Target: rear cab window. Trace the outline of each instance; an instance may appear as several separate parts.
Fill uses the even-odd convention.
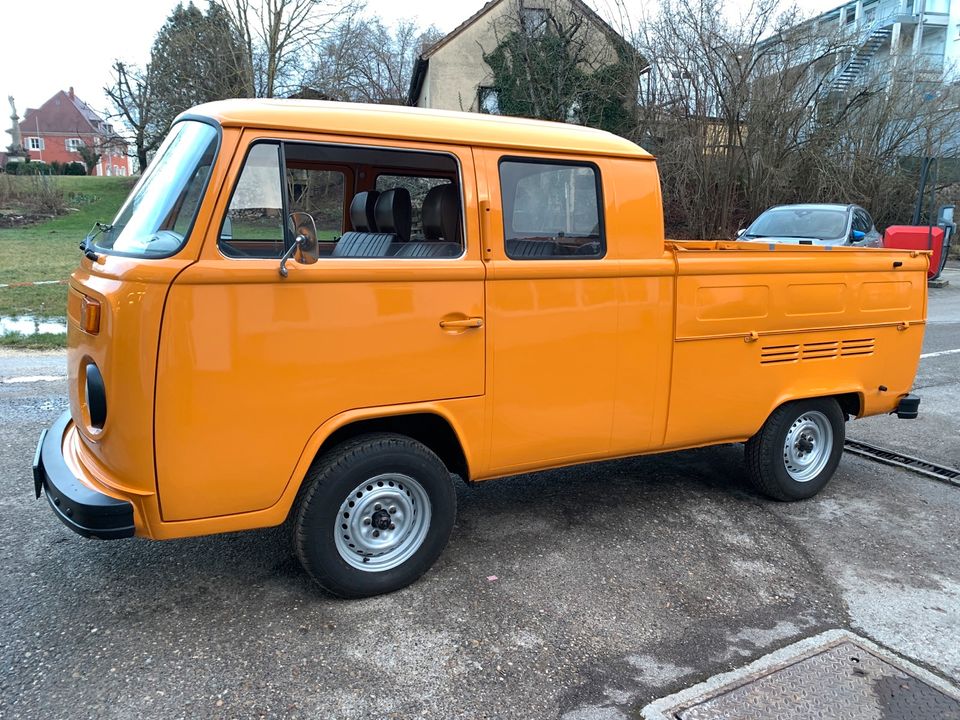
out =
[[[516,260],[551,259],[600,259],[607,253],[603,223],[601,182],[599,170],[593,163],[517,158],[502,158],[499,164],[499,172],[503,215],[505,251],[508,258]]]
[[[455,158],[444,153],[302,142],[274,141],[255,142],[249,149],[221,226],[218,245],[222,253],[229,258],[280,258],[293,241],[293,230],[285,220],[294,212],[310,214],[316,226],[320,257],[404,258],[459,258],[465,251],[459,165]]]

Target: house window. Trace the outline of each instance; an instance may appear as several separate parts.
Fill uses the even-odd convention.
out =
[[[845,17],[844,22],[848,25],[852,24],[855,20],[856,16],[856,7],[848,7],[845,11]]]
[[[528,35],[535,36],[541,36],[546,32],[549,15],[548,10],[541,8],[529,8],[525,7],[521,9],[521,21],[523,29]]]
[[[79,138],[68,138],[65,142],[66,149],[69,151],[76,152],[84,145],[83,141]]]
[[[482,86],[478,88],[478,108],[481,113],[498,115],[500,113],[499,90],[492,87]]]
[[[27,137],[27,150],[33,150],[42,151],[44,148],[44,142],[43,138],[37,137]]]

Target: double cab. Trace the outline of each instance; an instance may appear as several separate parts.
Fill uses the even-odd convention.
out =
[[[927,254],[915,251],[715,241],[666,241],[655,158],[625,139],[584,127],[482,115],[323,102],[234,100],[199,106],[179,118],[115,219],[87,236],[68,288],[69,409],[41,438],[34,464],[35,490],[67,526],[88,537],[170,539],[288,524],[295,552],[316,583],[335,595],[357,597],[397,590],[426,572],[449,540],[456,512],[455,475],[469,483],[549,468],[722,443],[745,443],[745,474],[762,493],[782,501],[809,498],[826,485],[841,459],[846,420],[880,414],[915,417],[919,400],[911,394],[925,326]]]

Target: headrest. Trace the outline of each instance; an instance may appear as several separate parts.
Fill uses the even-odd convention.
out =
[[[411,212],[412,208],[409,192],[404,188],[395,188],[382,192],[376,202],[375,209],[376,224],[379,232],[397,234],[399,242],[405,242],[410,239],[412,220]]]
[[[351,203],[349,212],[350,216],[351,224],[354,230],[360,232],[378,232],[375,214],[375,208],[379,194],[376,190],[367,192],[361,192],[355,195]]]
[[[427,193],[423,203],[422,219],[425,238],[429,240],[436,240],[441,238],[445,241],[459,243],[460,204],[456,186],[452,184],[444,184],[433,188]]]

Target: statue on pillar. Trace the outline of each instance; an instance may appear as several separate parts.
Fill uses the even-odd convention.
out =
[[[7,147],[8,155],[8,162],[15,162],[26,159],[26,154],[22,145],[22,139],[19,124],[19,117],[15,105],[13,96],[8,96],[8,100],[11,108],[11,117],[12,125],[11,129],[7,131],[12,137],[13,142]]]

